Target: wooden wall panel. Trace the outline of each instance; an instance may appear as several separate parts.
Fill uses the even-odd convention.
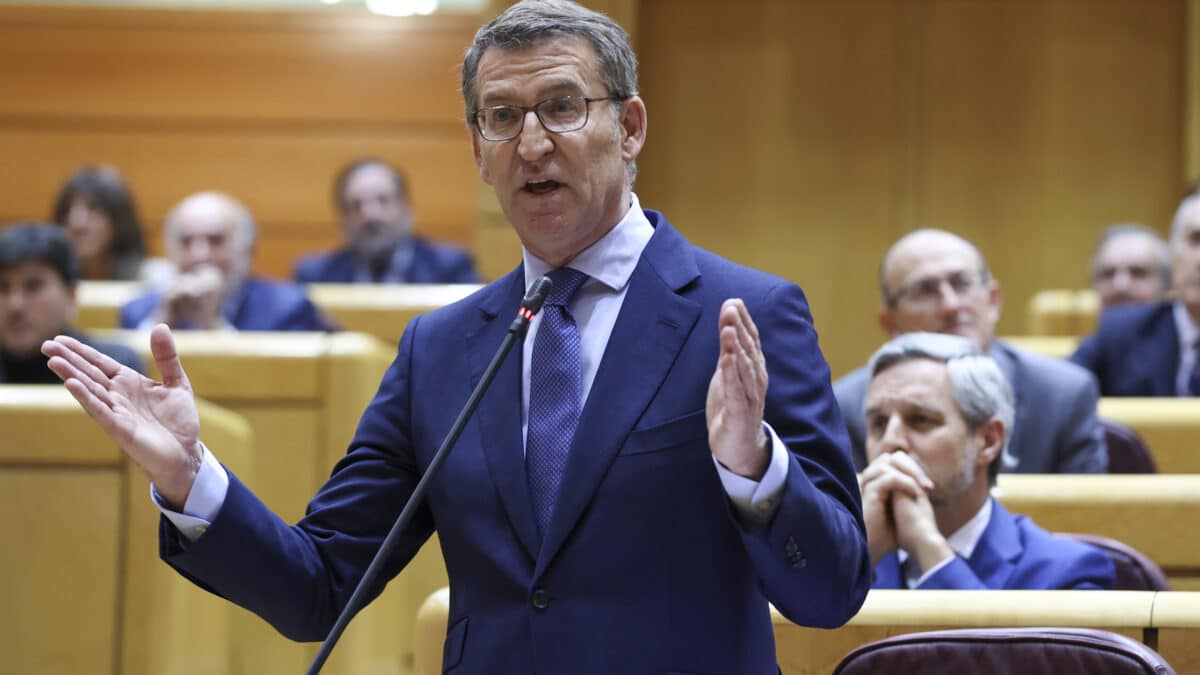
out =
[[[470,16],[393,19],[341,12],[201,12],[0,7],[0,176],[0,221],[47,217],[60,182],[80,163],[112,163],[124,171],[138,196],[151,250],[161,255],[161,219],[181,197],[201,189],[223,189],[246,202],[261,226],[255,265],[260,272],[285,278],[298,255],[336,245],[339,239],[329,188],[337,169],[354,156],[379,155],[407,169],[418,232],[473,247],[478,182],[463,122],[456,69],[479,19]]]
[[[741,3],[735,16],[718,0],[644,0],[637,21],[642,81],[650,122],[637,190],[645,205],[661,209],[694,241],[729,257],[800,282],[808,294],[835,377],[860,364],[885,337],[877,326],[877,267],[884,251],[902,233],[919,226],[942,226],[977,240],[1004,285],[1009,307],[999,331],[1021,334],[1025,302],[1040,287],[1081,287],[1093,239],[1105,225],[1120,220],[1138,220],[1164,230],[1183,181],[1183,1],[1059,0],[1013,3],[918,0],[863,2],[757,0]]]

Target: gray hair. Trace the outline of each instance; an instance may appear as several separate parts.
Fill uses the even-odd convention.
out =
[[[588,41],[597,53],[598,72],[610,96],[627,98],[638,93],[637,60],[628,35],[622,27],[606,15],[591,10],[569,0],[524,0],[511,7],[494,20],[479,29],[464,59],[461,76],[466,119],[469,126],[474,126],[474,112],[478,107],[477,77],[479,64],[485,52],[492,47],[508,51],[519,50],[555,37],[579,37]]]
[[[946,364],[952,395],[970,431],[975,431],[993,417],[997,417],[1003,422],[1006,434],[1001,451],[988,467],[988,478],[993,485],[1002,461],[1006,468],[1013,468],[1017,461],[1007,452],[1014,421],[1014,405],[1011,387],[993,358],[982,351],[970,340],[956,335],[934,333],[914,332],[901,335],[889,341],[876,351],[867,365],[872,379],[881,372],[899,363],[919,358]]]
[[[1200,208],[1200,192],[1194,192],[1182,200],[1175,214],[1172,222],[1171,237],[1171,244],[1174,245],[1178,244],[1178,239],[1181,235],[1186,213],[1194,208]]]
[[[249,250],[256,240],[256,225],[250,210],[239,201],[226,193],[214,191],[207,191],[193,194],[186,197],[177,204],[169,211],[164,220],[164,234],[168,248],[172,245],[173,231],[182,212],[188,207],[197,202],[204,201],[217,201],[233,216],[239,249],[243,251]]]
[[[1091,280],[1095,281],[1099,273],[1099,255],[1107,243],[1116,238],[1123,236],[1142,236],[1151,241],[1154,255],[1159,266],[1164,288],[1169,288],[1172,282],[1171,273],[1171,258],[1169,249],[1165,241],[1150,227],[1135,223],[1122,223],[1111,225],[1104,230],[1095,247],[1090,265]]]

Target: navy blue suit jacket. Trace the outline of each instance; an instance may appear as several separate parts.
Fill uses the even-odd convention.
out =
[[[539,541],[523,459],[520,349],[512,352],[432,485],[418,520],[387,565],[385,578],[397,574],[436,528],[450,578],[450,611],[445,653],[445,671],[462,675],[727,673],[777,675],[768,601],[799,624],[839,626],[857,611],[868,590],[870,566],[855,474],[847,455],[845,433],[803,293],[792,283],[729,262],[691,245],[656,212],[645,212],[656,230],[639,261],[578,425],[555,512],[543,541]],[[346,454],[295,527],[280,521],[233,477],[225,504],[207,532],[185,550],[164,518],[163,557],[190,578],[264,617],[293,640],[323,638],[505,335],[525,290],[521,267],[464,300],[413,320]],[[704,403],[719,351],[717,322],[720,306],[727,297],[743,297],[762,337],[770,378],[765,418],[790,449],[785,490],[769,523],[751,532],[742,527],[720,482],[708,443]]]
[[[1104,473],[1107,469],[1107,449],[1103,430],[1097,419],[1098,390],[1096,384],[1086,371],[1071,364],[1017,348],[997,340],[993,342],[990,353],[1012,387],[1014,398],[1014,423],[1011,431],[1008,453],[1017,460],[1017,466],[1003,470],[1019,473]],[[866,467],[864,400],[870,377],[865,366],[840,378],[833,387],[848,427],[854,461],[859,470]]]
[[[1114,306],[1101,314],[1096,332],[1084,339],[1070,360],[1094,373],[1102,396],[1177,396],[1176,378],[1180,363],[1179,334],[1174,320],[1172,302],[1151,304],[1130,304]]]
[[[1102,550],[1084,543],[1056,536],[1042,529],[1026,516],[1014,516],[993,498],[991,515],[984,533],[968,561],[957,556],[918,586],[918,590],[1040,590],[1111,589],[1115,584],[1114,564]],[[906,587],[897,555],[893,553],[883,558],[877,566],[872,588],[897,589]]]
[[[336,328],[307,297],[304,288],[295,284],[250,276],[243,282],[237,297],[223,307],[224,318],[236,329],[250,331],[328,331]],[[136,328],[155,311],[161,300],[161,295],[155,291],[151,291],[127,303],[120,312],[120,328]]]
[[[459,247],[430,241],[419,237],[412,237],[413,252],[410,263],[402,281],[406,283],[476,283],[480,281],[470,255]],[[299,260],[294,267],[293,276],[298,283],[354,283],[357,263],[352,252],[344,248],[331,252],[307,256]]]

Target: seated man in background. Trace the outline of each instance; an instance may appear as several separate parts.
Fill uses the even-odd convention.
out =
[[[971,340],[978,348],[992,356],[1007,379],[1015,395],[1015,422],[1007,428],[1010,451],[1003,470],[1025,473],[1104,473],[1107,469],[1107,450],[1096,412],[1098,397],[1096,385],[1087,372],[1069,363],[1025,351],[996,340],[994,334],[1001,308],[1001,291],[976,246],[960,237],[944,230],[924,229],[909,233],[896,242],[886,254],[880,268],[880,281],[883,304],[879,316],[881,326],[890,337],[917,331],[957,334]],[[862,413],[869,372],[862,367],[840,378],[833,386],[851,438],[853,459],[860,470],[865,466],[865,435]]]
[[[412,218],[406,181],[400,170],[379,159],[364,158],[352,162],[339,173],[334,186],[334,199],[341,221],[344,246],[336,251],[304,257],[294,267],[294,279],[302,283],[479,283],[479,278],[467,252],[455,246],[432,242],[411,233]]]
[[[1174,299],[1147,305],[1131,305],[1114,307],[1102,313],[1096,332],[1085,339],[1070,359],[1094,373],[1103,396],[1200,396],[1200,360],[1196,357],[1200,346],[1200,193],[1193,193],[1183,200],[1174,217],[1169,241]]]
[[[307,297],[302,286],[249,275],[255,238],[255,222],[246,207],[225,193],[201,192],[185,198],[168,213],[164,227],[166,253],[181,272],[165,289],[154,290],[132,300],[121,309],[120,327],[147,329],[160,322],[177,329],[289,331],[309,331],[332,330],[333,326]]]
[[[123,345],[98,341],[76,331],[71,325],[75,312],[75,294],[81,268],[64,229],[51,224],[30,223],[11,225],[0,231],[0,384],[57,384],[61,380],[46,366],[48,359],[40,350],[42,342],[60,333],[66,333],[106,354],[122,364],[143,373],[143,361],[134,351]]]
[[[1140,224],[1118,224],[1106,228],[1099,239],[1090,265],[1091,285],[1098,295],[1102,308],[1124,303],[1147,303],[1161,301],[1171,285],[1171,272],[1170,255],[1167,245],[1154,230]]]
[[[1024,516],[1012,516],[989,494],[1005,450],[1013,418],[1013,395],[996,362],[963,337],[930,333],[908,333],[885,344],[870,360],[865,412],[869,464],[860,476],[868,542],[875,573],[872,588],[955,589],[1111,589],[1115,582],[1115,568],[1102,550],[1046,532]]]

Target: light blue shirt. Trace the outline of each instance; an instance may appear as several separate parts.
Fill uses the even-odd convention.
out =
[[[585,273],[590,277],[577,292],[571,303],[571,311],[580,332],[582,356],[582,396],[585,404],[629,286],[629,281],[644,249],[654,232],[635,195],[631,193],[631,206],[622,219],[601,239],[577,255],[567,266]],[[768,469],[761,480],[755,481],[733,473],[712,458],[720,479],[743,524],[752,528],[765,524],[778,508],[779,496],[783,490],[788,468],[788,450],[771,427],[763,423],[772,445]],[[203,461],[182,513],[168,509],[152,489],[156,504],[188,540],[195,541],[215,518],[223,503],[228,487],[228,476],[206,447]],[[531,355],[541,318],[539,313],[533,318],[523,345],[522,396],[522,439],[527,429]],[[552,268],[525,249],[523,254],[526,288]]]

